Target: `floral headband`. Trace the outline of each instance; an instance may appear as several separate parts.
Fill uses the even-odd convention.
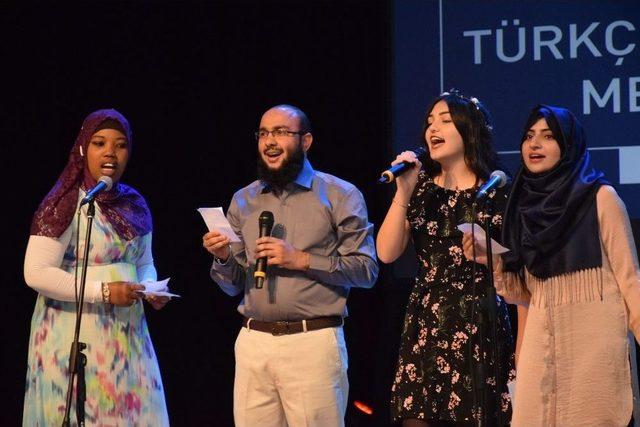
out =
[[[489,122],[488,124],[487,118],[483,111],[481,111],[480,107],[482,104],[478,98],[474,97],[467,97],[463,95],[456,89],[450,89],[449,91],[441,92],[440,97],[452,95],[464,100],[473,104],[476,110],[481,113],[485,123],[486,128],[490,131],[493,131],[493,127]]]

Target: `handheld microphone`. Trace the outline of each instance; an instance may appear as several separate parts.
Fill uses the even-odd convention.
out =
[[[104,191],[108,191],[113,187],[113,182],[111,178],[107,176],[101,176],[98,181],[97,185],[92,188],[81,201],[80,206],[82,206],[93,201],[97,195]]]
[[[260,214],[259,221],[259,237],[270,236],[274,222],[273,212],[268,211],[264,211]],[[263,284],[266,277],[267,263],[267,256],[259,258],[256,262],[256,265],[254,273],[255,284],[255,288],[259,289],[263,288]]]
[[[383,172],[378,180],[378,184],[387,184],[393,182],[395,178],[401,175],[415,166],[414,162],[406,162],[406,161],[393,166],[387,170]],[[419,161],[423,162],[427,152],[424,147],[419,147],[413,150],[412,149]]]
[[[500,188],[504,186],[507,181],[507,177],[504,171],[496,170],[491,173],[490,177],[482,186],[478,191],[476,195],[476,201],[480,200],[487,196],[490,191],[496,188]]]

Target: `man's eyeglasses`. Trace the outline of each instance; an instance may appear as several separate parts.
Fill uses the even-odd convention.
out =
[[[279,139],[295,135],[303,135],[309,132],[291,131],[285,128],[277,128],[271,131],[263,129],[256,131],[254,135],[256,140],[260,140],[268,138],[269,134],[272,134],[275,139]]]

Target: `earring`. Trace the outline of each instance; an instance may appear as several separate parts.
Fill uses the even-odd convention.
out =
[[[81,157],[84,157],[83,149],[82,146],[79,146],[79,150]]]

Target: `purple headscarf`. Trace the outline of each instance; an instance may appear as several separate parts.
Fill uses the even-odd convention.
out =
[[[51,237],[58,237],[67,229],[73,218],[78,201],[79,188],[89,189],[96,185],[97,181],[92,177],[88,169],[86,157],[89,141],[101,124],[107,120],[117,121],[125,132],[124,133],[131,148],[131,133],[129,124],[126,118],[114,109],[104,109],[93,112],[86,117],[71,152],[66,166],[56,183],[41,203],[34,216],[31,226],[30,234]],[[136,190],[124,184],[117,182],[110,191],[100,194],[96,199],[99,208],[113,226],[119,236],[127,240],[146,234],[152,230],[152,224],[151,215],[145,200]]]

